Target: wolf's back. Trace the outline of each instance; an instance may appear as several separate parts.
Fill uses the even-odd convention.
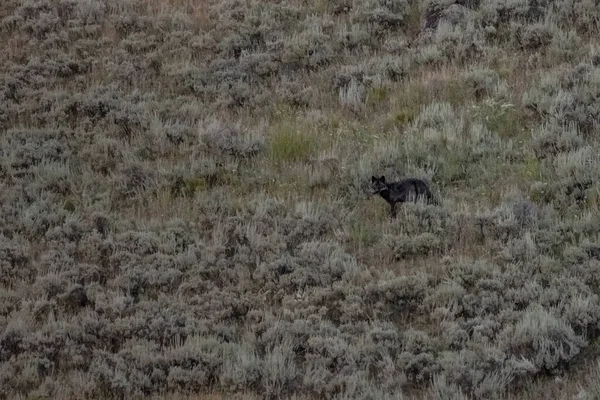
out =
[[[429,184],[421,180],[419,180],[415,182],[415,188],[417,195],[421,195],[425,196],[428,201],[434,204],[439,204],[438,200],[436,199],[430,189]]]

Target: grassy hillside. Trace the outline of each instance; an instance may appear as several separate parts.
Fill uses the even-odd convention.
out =
[[[193,399],[205,398],[468,399],[600,398],[600,369],[596,364],[600,329],[600,5],[590,0],[45,0],[3,0],[0,7],[0,399],[143,398]],[[367,196],[372,174],[392,179],[409,176],[427,179],[442,205],[405,204],[393,222],[383,199]]]

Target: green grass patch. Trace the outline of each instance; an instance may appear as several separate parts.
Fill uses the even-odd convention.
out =
[[[539,202],[545,201],[549,198],[548,193],[549,189],[548,185],[541,182],[534,182],[529,189],[529,196],[532,201]]]
[[[504,138],[514,138],[520,136],[527,129],[525,116],[512,104],[496,101],[491,98],[474,106],[472,110],[472,114],[473,118],[478,120],[486,126],[491,131]]]
[[[587,191],[587,195],[585,199],[585,208],[590,211],[597,211],[600,207],[600,187],[597,185],[595,185]]]
[[[378,87],[374,88],[370,88],[367,98],[367,104],[371,106],[376,105],[381,103],[388,98],[389,92],[387,88],[383,87]]]
[[[206,180],[203,177],[199,178],[186,179],[184,182],[184,192],[186,196],[193,196],[197,192],[205,190],[207,186]]]
[[[468,169],[474,167],[466,164],[462,155],[456,152],[446,152],[445,157],[438,159],[438,170],[436,174],[437,179],[444,183],[449,184],[462,181],[468,178]]]
[[[290,162],[296,162],[307,161],[317,147],[316,136],[296,131],[288,130],[280,130],[271,137],[269,153],[271,160],[277,165]]]
[[[355,221],[350,225],[349,234],[350,239],[352,243],[357,245],[364,246],[371,246],[375,244],[379,239],[380,235],[380,231],[376,225],[369,222]]]
[[[392,107],[391,124],[396,127],[400,128],[414,120],[419,114],[423,106],[429,102],[430,98],[427,89],[423,83],[418,81],[411,82],[395,91],[393,96],[390,100]]]
[[[71,199],[66,199],[63,205],[63,209],[70,212],[74,212],[76,209],[74,201]]]
[[[542,173],[542,165],[538,159],[534,157],[530,157],[525,160],[522,166],[522,170],[521,177],[527,180],[532,181],[541,179]]]
[[[415,119],[418,114],[419,113],[415,110],[407,109],[406,110],[402,110],[394,114],[393,119],[393,124],[398,127],[404,126],[405,125],[411,122]]]

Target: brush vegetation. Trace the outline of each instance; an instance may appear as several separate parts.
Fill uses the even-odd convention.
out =
[[[600,331],[600,7],[588,0],[281,0],[2,0],[0,8],[0,399],[228,398],[365,399],[481,399],[598,398],[600,383],[596,361]],[[406,203],[391,221],[387,204],[378,197],[366,198],[372,175],[394,180],[408,176],[427,180],[440,204]]]

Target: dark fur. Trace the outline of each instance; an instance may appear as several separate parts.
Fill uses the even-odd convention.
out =
[[[410,201],[415,202],[423,196],[428,204],[438,204],[437,200],[435,199],[426,182],[420,179],[412,178],[404,179],[396,182],[386,183],[384,175],[379,178],[372,176],[371,186],[372,188],[372,195],[379,194],[383,199],[387,201],[390,206],[392,218],[396,218],[396,204]]]

